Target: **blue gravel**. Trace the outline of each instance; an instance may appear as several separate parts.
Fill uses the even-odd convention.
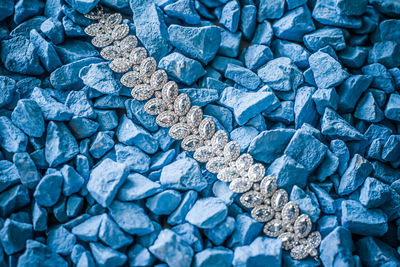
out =
[[[178,266],[210,267],[219,266],[400,266],[400,3],[395,0],[240,0],[46,0],[2,0],[0,4],[0,236],[0,266]],[[291,201],[296,201],[302,212],[308,214],[323,237],[319,250],[320,264],[311,257],[297,262],[281,246],[281,240],[263,237],[261,223],[254,220],[240,203],[239,197],[181,148],[180,143],[168,136],[168,129],[159,128],[154,117],[144,113],[142,102],[132,99],[129,90],[118,81],[121,74],[113,73],[82,30],[92,22],[82,15],[95,7],[98,3],[124,14],[124,21],[157,62],[191,99],[191,104],[202,106],[205,115],[213,119],[219,129],[226,130],[232,140],[238,142],[242,153],[250,153],[254,159],[265,164],[266,172],[277,177],[278,186],[287,190]]]

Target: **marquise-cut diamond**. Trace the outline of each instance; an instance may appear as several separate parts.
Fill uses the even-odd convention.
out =
[[[141,64],[141,63],[147,56],[147,52],[145,48],[141,47],[137,47],[133,49],[130,54],[130,60],[132,64]]]
[[[267,197],[271,197],[275,192],[277,188],[277,184],[276,179],[272,176],[267,176],[261,181],[260,188],[261,192]]]
[[[309,234],[311,230],[312,224],[311,220],[309,216],[305,214],[301,214],[296,220],[294,224],[294,230],[296,234],[300,237],[304,237],[308,235]]]
[[[225,182],[230,182],[240,177],[235,167],[226,167],[224,168],[218,172],[217,178],[222,181]]]
[[[236,193],[242,193],[246,192],[251,189],[251,188],[253,184],[249,179],[243,178],[239,178],[232,181],[229,186],[230,190]]]
[[[296,260],[300,260],[306,258],[308,256],[308,252],[303,244],[301,244],[292,248],[290,254],[291,257]]]
[[[293,223],[297,218],[299,214],[299,209],[296,203],[291,201],[291,202],[286,203],[283,208],[281,214],[282,212],[282,220],[286,223]]]
[[[259,205],[261,206],[256,206],[251,212],[252,217],[256,220],[260,222],[267,222],[273,219],[275,212],[272,208],[266,205]]]
[[[214,157],[207,162],[206,167],[207,170],[212,173],[217,173],[225,167],[224,159],[221,157]]]
[[[228,141],[228,137],[225,131],[221,130],[218,130],[213,136],[211,140],[211,143],[214,149],[223,149],[225,145],[226,145]]]
[[[265,225],[263,229],[264,232],[267,236],[272,237],[278,237],[283,231],[284,229],[282,220],[274,219],[265,224]]]
[[[197,127],[201,123],[203,114],[202,109],[198,106],[192,106],[186,115],[186,120],[188,124],[194,127]]]
[[[249,191],[245,193],[240,197],[240,203],[241,201],[242,205],[248,208],[252,208],[259,205],[263,202],[263,197],[261,193],[256,191]]]
[[[248,178],[254,182],[257,182],[262,180],[265,174],[265,168],[262,164],[258,163],[256,163],[249,168],[248,173]]]
[[[175,124],[178,120],[178,118],[174,113],[169,111],[166,111],[159,114],[156,119],[156,123],[161,127],[170,127]]]
[[[201,137],[206,140],[210,139],[214,134],[215,132],[215,125],[212,119],[210,118],[206,118],[201,121],[201,122],[198,130]]]
[[[181,146],[184,150],[190,151],[194,151],[203,145],[203,141],[199,136],[195,135],[190,135],[183,139]]]
[[[187,125],[182,123],[177,123],[170,128],[169,133],[171,137],[177,140],[181,140],[188,136],[190,133],[190,131]]]
[[[108,60],[112,60],[118,57],[120,53],[119,48],[115,46],[107,46],[101,50],[100,54],[104,59]]]
[[[240,147],[238,143],[234,141],[230,141],[232,142],[227,143],[224,148],[224,158],[229,161],[233,161],[237,159],[239,157],[240,153]]]
[[[288,201],[288,196],[287,192],[283,189],[278,189],[273,195],[271,199],[271,205],[274,209],[278,211],[282,210],[285,205]]]
[[[193,158],[202,163],[209,161],[213,156],[214,155],[213,152],[212,147],[208,146],[203,146],[196,149],[196,150],[193,155]]]
[[[131,67],[132,65],[130,61],[126,58],[116,58],[110,62],[109,66],[114,72],[121,73],[128,71]]]
[[[294,233],[289,232],[285,232],[281,234],[280,234],[278,238],[282,240],[282,245],[285,250],[289,250],[293,248],[295,246],[296,242],[296,241]]]
[[[129,26],[125,24],[120,24],[115,27],[112,32],[112,38],[115,40],[119,40],[127,36],[129,32]]]
[[[118,13],[116,13],[109,15],[106,19],[106,24],[111,27],[115,26],[121,23],[122,19],[122,15]]]
[[[149,85],[143,84],[139,84],[134,87],[131,92],[132,97],[140,101],[146,100],[150,98],[151,98],[154,93],[154,91]]]
[[[253,159],[251,155],[247,153],[243,154],[236,160],[236,166],[239,171],[247,171],[253,163]]]
[[[88,35],[91,36],[95,36],[99,34],[103,34],[107,32],[110,29],[108,29],[103,25],[99,23],[95,23],[90,25],[89,24],[86,28],[85,26],[84,32]]]
[[[145,76],[149,76],[153,74],[155,72],[157,65],[157,64],[154,58],[150,57],[148,57],[141,62],[140,67],[140,74]]]
[[[96,47],[100,47],[101,48],[110,45],[113,41],[113,39],[111,35],[107,34],[98,34],[91,40],[92,44]]]
[[[190,100],[186,93],[185,95],[184,93],[182,94],[181,94],[175,99],[174,104],[174,109],[175,113],[179,115],[179,116],[183,116],[189,111],[190,107]]]
[[[168,79],[166,72],[163,70],[156,70],[151,76],[150,80],[150,84],[153,88],[155,90],[161,90],[166,83],[167,83]]]
[[[130,71],[126,73],[121,77],[120,81],[124,86],[129,87],[133,87],[141,83],[141,80],[140,75],[138,72],[134,71]]]
[[[172,81],[168,81],[163,87],[162,92],[162,99],[168,103],[173,103],[177,97],[179,92],[179,89],[176,83]]]
[[[150,99],[144,106],[144,109],[148,114],[153,115],[157,115],[163,111],[164,111],[165,107],[164,102],[163,103],[162,99],[156,98],[152,98],[154,99]]]
[[[311,233],[310,233],[307,238],[307,242],[314,248],[316,248],[320,245],[322,238],[320,233],[316,231]]]
[[[122,52],[130,53],[128,52],[130,52],[137,46],[138,42],[137,38],[133,35],[129,35],[126,37],[121,41],[120,40],[119,47]]]

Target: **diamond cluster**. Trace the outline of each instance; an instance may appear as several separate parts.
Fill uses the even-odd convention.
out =
[[[93,36],[92,45],[102,49],[100,54],[105,60],[110,60],[109,67],[114,71],[123,74],[119,81],[125,86],[132,88],[131,94],[133,98],[145,102],[144,108],[147,113],[157,116],[156,121],[160,127],[168,127],[170,136],[177,140],[182,140],[181,147],[185,150],[193,152],[193,158],[199,162],[204,164],[209,172],[216,174],[219,180],[229,183],[229,187],[233,192],[241,194],[240,201],[244,207],[251,209],[251,216],[256,220],[265,224],[263,230],[267,236],[281,239],[283,248],[290,251],[290,255],[295,259],[303,259],[308,256],[317,257],[317,249],[321,241],[321,236],[319,232],[311,232],[312,224],[310,217],[305,214],[300,214],[298,205],[294,202],[289,201],[287,192],[283,189],[278,189],[276,178],[265,174],[265,167],[261,164],[255,162],[250,154],[241,154],[239,144],[234,141],[229,141],[228,134],[222,130],[217,131],[214,121],[210,118],[204,118],[202,109],[198,106],[192,105],[189,96],[179,92],[178,85],[173,81],[169,81],[165,70],[157,70],[157,65],[154,58],[148,57],[146,49],[142,47],[137,47],[138,41],[134,35],[129,35],[129,25],[121,24],[122,18],[121,13],[109,14],[105,13],[100,7],[85,16],[98,22],[85,27],[85,34]]]

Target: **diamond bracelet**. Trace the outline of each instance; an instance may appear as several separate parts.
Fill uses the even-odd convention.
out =
[[[133,88],[131,92],[132,97],[139,101],[147,101],[144,106],[146,113],[157,116],[156,123],[161,127],[169,127],[169,135],[176,140],[182,140],[181,145],[182,149],[193,153],[193,158],[206,166],[208,171],[217,175],[218,179],[224,182],[228,182],[230,190],[241,195],[240,201],[243,206],[251,209],[251,216],[258,222],[265,223],[263,230],[266,236],[282,239],[282,248],[290,251],[291,258],[299,260],[311,256],[318,260],[318,253],[317,249],[321,241],[321,234],[317,231],[310,233],[312,228],[312,222],[309,216],[305,214],[300,214],[299,207],[295,202],[289,201],[288,193],[283,189],[278,189],[276,178],[271,175],[265,176],[265,167],[260,163],[255,163],[251,155],[247,153],[240,155],[240,145],[234,141],[229,141],[227,133],[222,130],[216,131],[214,121],[209,118],[203,118],[203,110],[198,106],[191,106],[190,99],[186,93],[179,93],[178,83],[168,80],[167,73],[163,70],[157,70],[157,64],[155,59],[147,56],[147,50],[143,47],[139,47],[137,37],[129,34],[129,28],[128,24],[122,24],[122,15],[118,13],[106,13],[100,5],[97,8],[84,16],[98,22],[87,26],[84,30],[86,34],[93,37],[91,41],[95,47],[101,48],[100,55],[106,60],[110,60],[109,67],[115,72],[123,74],[119,81],[126,87]]]

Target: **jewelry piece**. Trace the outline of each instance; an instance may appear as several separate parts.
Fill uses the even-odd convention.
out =
[[[290,250],[290,254],[293,259],[303,259],[310,255],[318,261],[318,253],[317,249],[321,241],[321,234],[317,231],[311,233],[312,223],[308,215],[300,213],[298,205],[294,202],[288,201],[288,193],[283,189],[278,189],[276,178],[270,175],[265,176],[265,167],[259,163],[255,163],[251,155],[247,153],[240,155],[240,145],[234,141],[229,141],[227,133],[222,130],[215,132],[215,125],[212,119],[203,117],[203,110],[198,106],[192,106],[189,98],[185,93],[180,93],[177,84],[173,81],[169,81],[165,70],[156,70],[157,65],[155,59],[147,56],[147,50],[143,47],[136,47],[138,43],[137,38],[133,35],[129,35],[129,25],[121,24],[122,14],[107,14],[99,7],[84,16],[98,22],[85,27],[85,34],[94,37],[91,44],[102,49],[100,53],[103,58],[110,61],[109,66],[114,72],[124,73],[119,81],[125,86],[132,88],[132,97],[140,101],[146,101],[144,108],[147,113],[156,116],[156,123],[161,127],[170,127],[168,135],[177,140],[182,140],[181,145],[183,149],[194,153],[193,158],[199,162],[204,163],[208,171],[217,175],[218,180],[230,183],[229,187],[234,193],[243,194],[239,199],[243,206],[251,209],[251,216],[259,222],[265,223],[263,231],[267,236],[281,239],[283,249]]]

